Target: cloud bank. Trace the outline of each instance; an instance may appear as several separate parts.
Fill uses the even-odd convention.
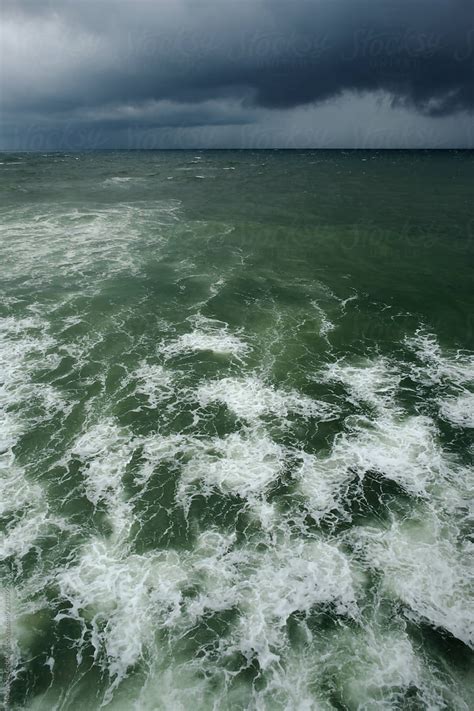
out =
[[[390,147],[473,146],[474,78],[474,15],[472,0],[103,0],[51,0],[40,3],[35,0],[3,0],[2,9],[0,91],[3,147],[74,148],[114,147],[183,147],[197,145],[251,147],[313,145],[367,147],[372,144]]]

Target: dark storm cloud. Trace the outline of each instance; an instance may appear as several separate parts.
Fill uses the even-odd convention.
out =
[[[194,125],[235,124],[258,121],[258,110],[277,111],[326,101],[349,92],[382,92],[389,95],[394,107],[406,107],[425,116],[441,116],[474,109],[474,9],[472,0],[254,0],[250,2],[222,0],[142,0],[52,1],[19,0],[3,2],[1,100],[6,123],[22,118],[62,120],[129,124],[190,126]]]

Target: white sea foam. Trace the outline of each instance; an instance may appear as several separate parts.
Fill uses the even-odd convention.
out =
[[[51,513],[48,504],[43,487],[38,483],[28,479],[24,470],[16,464],[14,454],[10,450],[0,456],[0,515],[8,514],[9,520],[0,539],[0,561],[13,556],[16,565],[20,570],[22,559],[35,547],[39,552],[47,539],[57,538],[59,531],[72,531],[75,527],[60,516]]]
[[[424,497],[430,496],[435,486],[447,483],[453,472],[453,463],[444,453],[439,445],[436,425],[430,417],[419,415],[407,415],[396,401],[401,375],[399,369],[384,358],[354,364],[338,361],[327,366],[322,375],[323,380],[342,382],[348,393],[348,399],[359,407],[366,402],[375,409],[373,416],[349,416],[345,422],[345,430],[337,435],[328,454],[300,453],[301,463],[296,473],[303,493],[308,499],[308,505],[314,516],[320,518],[333,509],[343,512],[343,503],[351,483],[363,479],[366,474],[373,473],[394,481],[412,495]]]
[[[181,435],[152,435],[133,442],[142,448],[142,463],[136,480],[145,483],[158,463],[166,460],[182,467],[176,499],[186,507],[194,494],[215,491],[242,496],[273,523],[261,531],[270,537],[236,546],[234,536],[211,531],[201,533],[192,551],[169,559],[170,552],[137,556],[106,541],[95,540],[85,549],[78,565],[60,573],[61,594],[72,602],[71,614],[88,621],[97,654],[104,654],[113,680],[106,700],[138,661],[153,653],[155,639],[146,622],[153,616],[156,631],[167,629],[172,637],[180,638],[212,613],[238,608],[239,614],[228,635],[220,640],[218,659],[204,655],[183,670],[187,681],[173,685],[160,664],[154,671],[178,709],[193,690],[203,701],[208,687],[199,680],[203,671],[221,685],[221,699],[228,699],[221,661],[238,651],[249,662],[254,659],[268,675],[268,688],[255,696],[254,702],[263,704],[271,688],[274,698],[292,698],[289,686],[299,684],[301,698],[313,699],[308,681],[291,666],[292,653],[286,633],[287,620],[296,612],[307,615],[315,608],[329,606],[335,615],[358,619],[359,570],[331,541],[294,539],[263,495],[282,472],[289,452],[271,440],[258,423],[264,412],[286,417],[290,411],[287,393],[270,389],[252,415],[253,429],[209,440]],[[374,470],[397,481],[411,493],[426,495],[432,480],[444,476],[447,465],[436,439],[436,428],[430,418],[403,415],[393,402],[398,376],[379,362],[359,373],[336,367],[327,376],[350,387],[354,402],[369,402],[376,408],[376,418],[352,418],[326,457],[301,452],[300,484],[314,510],[323,513],[338,505],[342,485],[355,475]],[[466,571],[461,565],[450,588],[443,568],[449,556],[430,549],[417,553],[412,540],[402,541],[386,532],[365,535],[364,528],[355,545],[364,551],[368,566],[383,570],[386,593],[402,599],[414,613],[459,635],[461,612],[466,617],[465,590],[458,587]],[[388,631],[378,638],[378,631],[365,631],[356,674],[347,672],[341,680],[343,699],[354,705],[364,699],[375,709],[379,699],[401,704],[408,689],[415,686],[424,699],[442,699],[405,634]],[[96,501],[119,489],[111,471],[102,477],[102,461],[120,448],[120,441],[130,452],[130,437],[109,423],[84,435],[74,449],[86,462],[97,462],[97,485],[91,488]],[[245,381],[227,379],[203,384],[197,394],[201,404],[218,399],[237,411],[231,404]],[[198,585],[198,595],[183,599],[184,588]],[[430,565],[438,579],[438,592],[433,593]],[[150,678],[140,697],[143,701],[154,685]],[[357,641],[347,636],[346,648]],[[317,643],[308,630],[311,645]],[[185,454],[182,466],[176,463]],[[286,672],[280,668],[284,658]],[[330,656],[338,653],[332,646]]]
[[[186,507],[195,490],[208,494],[216,489],[224,493],[231,493],[247,499],[261,493],[278,478],[285,461],[285,451],[262,432],[253,432],[246,436],[237,433],[233,433],[223,438],[215,438],[206,443],[183,467],[182,473],[177,495],[179,501]]]
[[[95,650],[96,657],[106,664],[112,681],[104,697],[104,703],[110,702],[116,689],[137,663],[147,657],[159,664],[167,650],[162,648],[160,654],[155,647],[161,629],[177,637],[190,630],[209,609],[224,609],[236,599],[231,584],[233,567],[228,555],[233,539],[206,532],[197,542],[194,550],[180,556],[172,551],[161,551],[141,555],[131,554],[127,546],[118,545],[96,537],[84,546],[79,563],[58,571],[57,580],[61,598],[69,601],[70,610],[57,616],[58,621],[64,616],[75,618],[89,631],[82,636],[89,638]],[[184,599],[182,591],[192,583],[201,585],[204,597],[197,603],[191,598]],[[213,585],[218,576],[221,591],[226,588],[227,596],[219,598]],[[205,598],[205,591],[209,589],[210,597]]]
[[[352,301],[357,300],[360,296],[356,293],[355,293],[348,298],[339,300],[341,310],[343,314],[345,314],[347,305],[349,303]]]
[[[445,398],[440,401],[440,416],[459,427],[468,428],[474,428],[474,393],[468,392],[464,392],[457,396]]]
[[[157,630],[173,624],[173,620],[181,614],[180,607],[182,597],[180,589],[187,578],[177,555],[171,551],[164,551],[150,555],[131,555],[124,548],[119,549],[104,540],[96,538],[83,547],[81,559],[78,564],[58,572],[57,581],[61,597],[71,603],[68,612],[57,616],[57,620],[65,616],[77,619],[89,625],[89,634],[96,656],[104,657],[112,681],[104,702],[110,701],[114,689],[126,676],[130,669],[142,659],[146,649],[152,645]]]
[[[373,634],[367,633],[359,638],[360,648],[354,649],[354,640],[347,640],[355,655],[354,660],[356,671],[348,674],[349,678],[346,685],[345,694],[356,708],[364,704],[368,708],[390,708],[389,704],[395,704],[403,700],[403,694],[411,686],[419,686],[419,679],[418,662],[415,652],[409,639],[406,634],[387,631],[386,634]],[[382,706],[372,697],[384,691],[384,701]]]
[[[35,206],[24,207],[20,215],[15,212],[6,216],[5,236],[0,245],[0,256],[5,277],[9,279],[21,277],[25,283],[41,284],[59,276],[73,278],[81,283],[82,289],[95,290],[97,281],[119,272],[136,273],[140,269],[144,247],[152,243],[154,248],[166,241],[163,229],[179,220],[180,201],[175,200],[154,202],[153,207],[142,205],[121,205],[94,210],[75,209],[59,212],[56,205],[44,213],[38,213]]]
[[[189,632],[210,611],[222,610],[232,606],[236,598],[232,584],[236,571],[236,562],[243,557],[231,551],[234,538],[209,531],[199,537],[193,550],[180,555],[172,551],[158,551],[141,555],[131,554],[127,547],[96,538],[84,546],[78,563],[58,572],[57,581],[61,598],[69,601],[70,609],[58,616],[57,620],[64,616],[72,617],[80,621],[84,628],[84,639],[90,638],[96,656],[108,669],[111,681],[103,702],[110,703],[117,688],[136,664],[145,659],[149,660],[151,667],[166,668],[170,660],[165,646],[160,643],[160,632],[166,630],[171,639],[178,639]],[[191,585],[199,586],[199,598],[183,597],[183,590]],[[172,668],[168,668],[167,677],[172,673]],[[182,672],[194,677],[187,669]],[[177,690],[174,696],[180,698]]]
[[[31,507],[27,508],[16,522],[8,527],[7,533],[0,542],[0,561],[14,555],[18,566],[20,561],[31,549],[36,548],[39,552],[47,539],[57,539],[59,531],[73,531],[74,527],[61,517],[50,514],[43,497]]]
[[[319,329],[320,334],[323,338],[327,338],[327,336],[331,331],[335,330],[336,326],[328,317],[326,313],[322,307],[315,301],[311,301],[312,306],[318,314],[320,322]]]
[[[150,364],[143,361],[137,369],[131,374],[131,378],[137,381],[135,392],[146,396],[150,407],[157,407],[158,404],[169,397],[173,392],[173,378],[172,373],[161,365],[157,364]]]
[[[0,434],[0,454],[2,461],[6,462],[9,457],[13,457],[12,449],[19,437],[23,432],[26,426],[21,420],[16,413],[10,412],[6,409],[5,405],[1,408],[2,424]],[[11,391],[8,395],[8,399],[10,402],[14,401],[11,397]],[[4,395],[5,391],[1,394]]]
[[[306,498],[308,507],[314,517],[318,519],[333,510],[342,508],[341,500],[345,488],[349,484],[351,475],[348,462],[344,467],[340,462],[336,463],[329,458],[321,458],[313,454],[302,451],[298,455],[299,462],[295,473],[295,477],[299,483],[300,490]]]
[[[291,414],[295,414],[305,418],[314,418],[321,421],[331,420],[337,418],[337,409],[327,403],[311,399],[294,390],[277,389],[270,385],[266,385],[261,379],[253,376],[246,378],[224,378],[203,383],[198,389],[197,396],[202,407],[214,402],[223,402],[237,417],[251,422],[268,415],[284,420]]]
[[[434,626],[445,629],[469,646],[474,647],[474,603],[469,593],[474,582],[472,552],[469,547],[456,544],[457,531],[433,512],[426,510],[420,517],[409,519],[401,523],[394,522],[388,530],[381,531],[366,529],[358,532],[366,553],[366,559],[369,565],[382,571],[384,576],[384,585],[389,595],[400,599],[419,618],[426,620]]]
[[[413,376],[422,382],[429,384],[447,384],[462,387],[474,383],[474,354],[461,351],[443,351],[436,336],[419,330],[414,337],[406,339],[406,345],[415,352],[418,357],[420,364],[414,366],[412,370]]]
[[[223,658],[238,652],[249,662],[256,660],[260,668],[270,673],[270,683],[278,681],[282,671],[281,658],[288,651],[287,622],[294,613],[308,614],[315,609],[330,606],[336,616],[358,618],[356,590],[359,583],[345,555],[334,545],[323,541],[294,539],[283,530],[273,545],[263,545],[236,547],[232,538],[209,532],[202,536],[196,547],[195,571],[201,576],[202,592],[190,602],[187,612],[190,622],[205,615],[206,611],[238,608],[240,614],[228,637],[222,640],[221,651]]]
[[[352,402],[358,404],[363,402],[379,408],[389,405],[393,406],[393,400],[400,382],[400,376],[396,369],[383,358],[379,358],[375,360],[363,361],[356,364],[340,361],[329,364],[323,374],[324,378],[330,381],[342,382],[350,394]]]
[[[140,467],[135,476],[135,481],[140,484],[146,484],[154,472],[158,465],[164,462],[176,462],[181,454],[189,454],[194,451],[198,450],[204,446],[199,439],[179,434],[174,434],[166,436],[156,434],[141,439],[141,462]]]
[[[104,187],[128,187],[128,185],[133,184],[138,185],[146,183],[146,179],[141,177],[129,176],[125,176],[121,177],[118,176],[114,177],[108,178],[103,181]]]
[[[434,335],[419,330],[414,337],[406,339],[407,346],[416,353],[419,362],[411,367],[411,375],[417,381],[437,389],[435,396],[441,418],[457,427],[470,428],[474,427],[474,394],[472,390],[474,386],[474,354],[463,351],[450,351],[443,349]]]
[[[50,386],[32,382],[31,376],[35,370],[53,368],[59,363],[59,356],[54,352],[55,340],[47,333],[47,324],[37,317],[19,318],[6,317],[0,319],[0,366],[2,374],[2,381],[0,385],[0,403],[7,407],[23,399],[30,400],[32,395],[41,397],[41,392],[48,392],[45,398],[51,400],[53,390]]]
[[[341,666],[338,671],[338,686],[341,691],[341,698],[347,708],[366,709],[372,711],[406,707],[408,696],[416,690],[422,708],[437,709],[446,708],[446,696],[453,696],[436,673],[424,664],[424,660],[417,653],[406,631],[373,624],[355,635],[349,629],[344,630],[331,654],[341,661]],[[453,707],[463,711],[469,711],[467,706],[456,693]],[[350,664],[342,662],[349,657]]]
[[[245,355],[249,350],[249,346],[238,336],[230,332],[228,325],[218,321],[200,316],[193,318],[191,323],[196,326],[193,331],[183,334],[174,341],[164,344],[160,347],[160,351],[165,357],[169,358],[187,352],[209,351],[217,354],[233,356],[239,358]]]
[[[237,653],[245,659],[244,666],[254,660],[267,672],[274,691],[281,694],[284,683],[281,660],[288,650],[287,622],[294,613],[309,614],[315,609],[331,608],[340,618],[357,619],[359,614],[356,598],[359,582],[347,558],[336,545],[319,540],[300,541],[283,532],[276,545],[236,546],[235,536],[208,530],[198,536],[193,550],[180,556],[168,552],[155,553],[144,556],[118,555],[97,541],[85,549],[79,565],[60,575],[61,592],[72,604],[70,615],[89,620],[94,645],[99,653],[105,654],[116,681],[109,690],[108,699],[116,684],[143,655],[153,658],[151,675],[140,697],[142,707],[149,708],[145,700],[156,683],[165,681],[166,698],[172,697],[177,709],[189,695],[190,686],[196,694],[195,703],[205,708],[206,685],[202,684],[203,672],[216,692],[216,682],[226,692],[225,660]],[[183,667],[181,679],[176,678],[172,690],[168,684],[174,667],[163,670],[163,647],[160,655],[154,649],[153,630],[166,629],[172,639],[183,639],[211,614],[238,608],[239,615],[210,658],[205,652]],[[184,597],[181,591],[190,585],[197,587],[197,595]]]
[[[238,647],[247,659],[256,656],[261,668],[265,669],[278,660],[287,643],[285,636],[285,626],[290,616],[296,612],[308,613],[316,606],[331,605],[337,615],[356,617],[358,612],[352,573],[347,559],[336,546],[322,541],[306,541],[298,540],[281,542],[253,560],[255,567],[251,566],[245,581],[240,581],[242,616],[239,624]]]
[[[112,421],[104,421],[89,429],[78,438],[71,449],[70,454],[81,459],[85,463],[84,476],[85,493],[88,499],[96,506],[100,503],[106,504],[115,537],[121,537],[125,536],[132,522],[132,515],[130,505],[125,499],[122,480],[136,445],[128,432],[122,430]]]
[[[308,507],[317,518],[340,506],[348,485],[356,477],[360,480],[371,471],[396,482],[408,492],[416,496],[427,496],[430,485],[445,473],[447,466],[436,440],[436,429],[432,420],[424,416],[399,417],[390,413],[379,415],[374,422],[362,417],[351,421],[351,430],[340,434],[336,439],[328,456],[302,454],[301,465],[296,474],[300,481],[301,490],[308,499]]]
[[[17,464],[14,449],[21,436],[35,425],[50,418],[59,411],[68,412],[68,407],[55,388],[46,383],[36,383],[32,379],[35,372],[53,367],[58,363],[53,350],[56,341],[47,333],[46,324],[36,316],[21,319],[7,318],[0,319],[0,367],[2,374],[2,381],[0,385],[0,411],[2,418],[0,438],[0,509],[2,513],[9,513],[11,517],[0,543],[0,558],[15,556],[18,562],[35,546],[41,547],[41,541],[53,534],[54,529],[67,527],[62,518],[50,514],[42,487],[28,478],[24,469]]]
[[[23,470],[19,467],[15,465],[13,455],[9,454],[0,456],[0,515],[4,515],[8,512],[23,510],[39,502],[43,495],[42,489],[38,484],[28,481]]]

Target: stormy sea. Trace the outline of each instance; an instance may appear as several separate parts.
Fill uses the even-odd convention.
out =
[[[0,155],[1,287],[0,351],[1,601],[0,619],[3,704],[6,709],[57,710],[231,711],[429,710],[468,711],[474,706],[474,626],[472,533],[474,392],[474,153],[466,151],[114,151],[75,153],[4,153]]]

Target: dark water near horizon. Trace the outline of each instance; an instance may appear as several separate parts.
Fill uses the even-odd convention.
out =
[[[472,532],[474,392],[474,152],[438,151],[109,151],[96,153],[0,154],[0,264],[2,293],[0,327],[1,642],[4,703],[10,709],[224,710],[353,711],[440,709],[469,711],[474,706],[473,669],[474,625]]]

